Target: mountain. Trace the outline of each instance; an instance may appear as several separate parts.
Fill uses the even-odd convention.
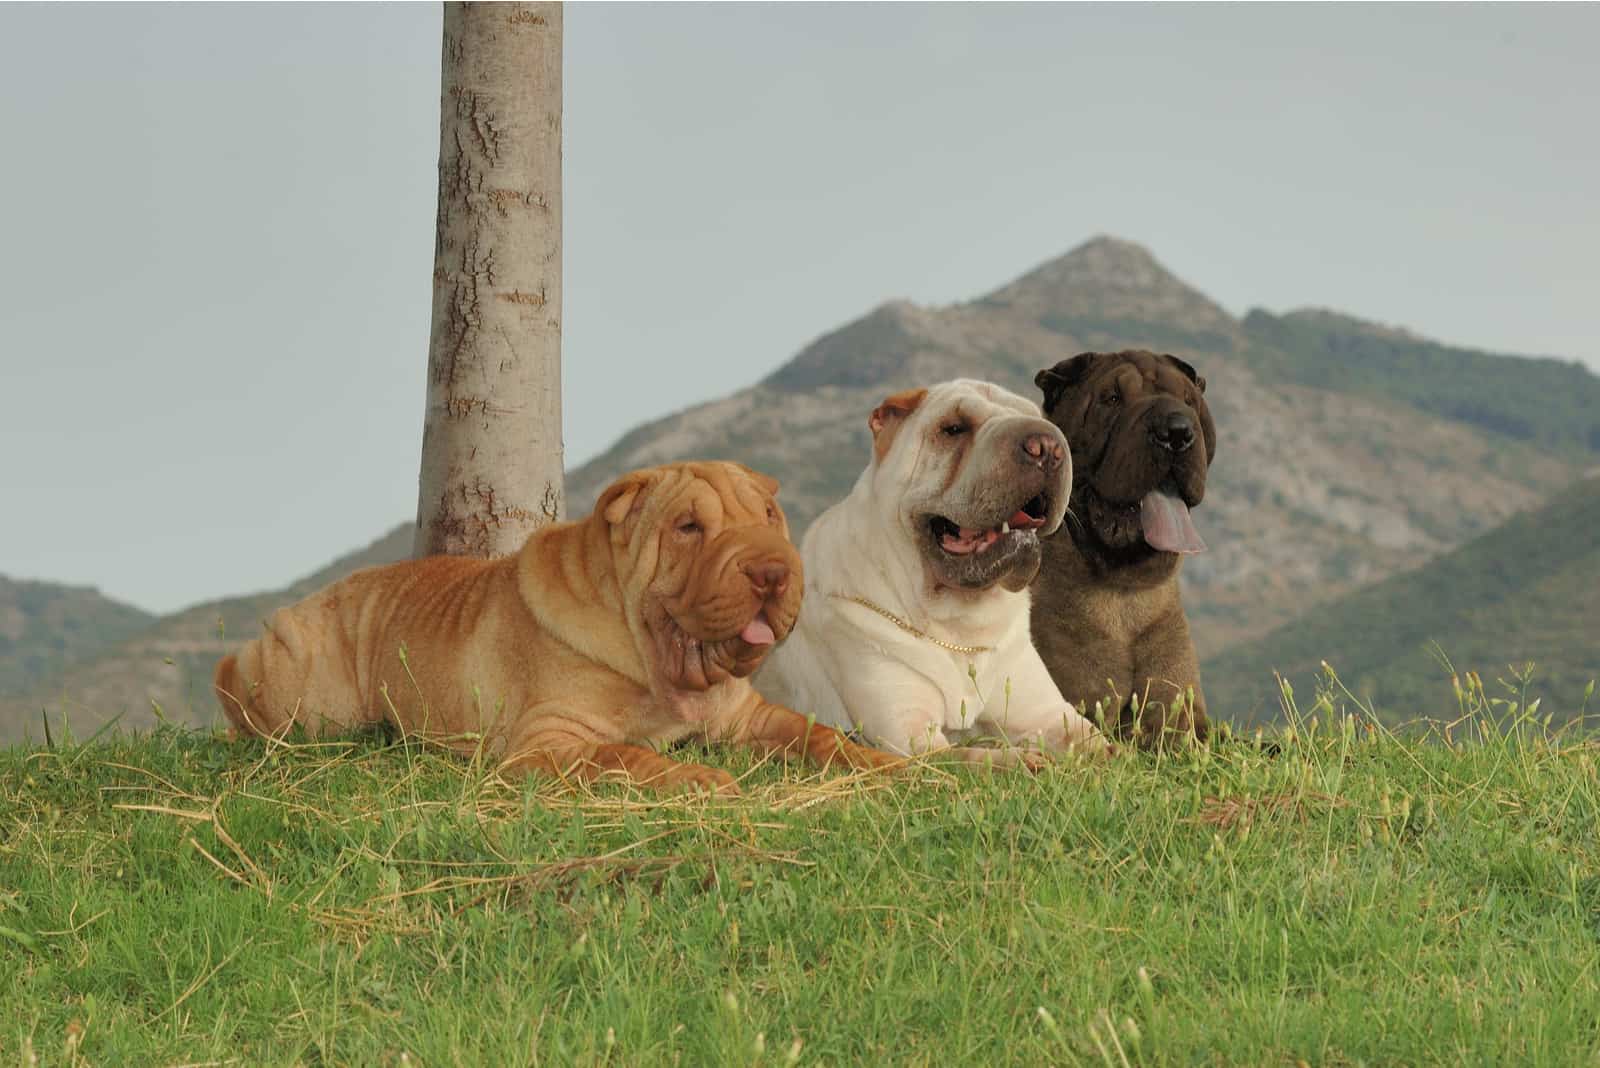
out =
[[[97,589],[11,579],[0,574],[0,695],[21,695],[71,665],[112,647],[150,624],[157,618],[136,608],[105,597]]]
[[[1515,681],[1529,661],[1535,666],[1531,691],[1558,723],[1574,718],[1585,708],[1585,688],[1600,676],[1600,626],[1594,621],[1600,594],[1600,472],[1557,493],[1545,507],[1518,515],[1490,532],[1419,567],[1322,606],[1262,638],[1234,646],[1203,665],[1209,707],[1238,723],[1271,720],[1278,709],[1274,669],[1290,681],[1298,697],[1314,692],[1322,660],[1327,660],[1352,692],[1373,702],[1379,715],[1392,720],[1457,714],[1447,661],[1457,672],[1478,671],[1493,696],[1504,696],[1496,680]]]
[[[42,738],[41,710],[48,709],[53,725],[65,722],[80,739],[114,718],[122,729],[142,729],[164,718],[192,724],[210,723],[217,709],[209,689],[211,669],[217,659],[259,628],[260,622],[278,606],[293,601],[353,571],[403,559],[410,555],[413,527],[408,522],[362,549],[348,554],[283,589],[205,602],[154,620],[122,636],[124,640],[93,655],[83,656],[20,695],[0,696],[0,742]]]
[[[1250,343],[1242,354],[1266,382],[1290,382],[1370,397],[1397,398],[1420,410],[1568,454],[1586,454],[1600,450],[1600,383],[1582,364],[1547,358],[1526,358],[1513,362],[1489,353],[1445,346],[1396,328],[1379,326],[1326,310],[1310,308],[1279,317],[1256,309],[1241,324]]]
[[[1296,354],[1272,349],[1200,292],[1170,273],[1138,244],[1099,237],[976,301],[941,308],[894,301],[819,339],[755,387],[638,428],[569,478],[569,499],[577,510],[621,470],[691,455],[739,459],[780,476],[786,509],[801,527],[850,488],[867,456],[866,414],[889,391],[960,375],[986,377],[1035,398],[1035,370],[1081,350],[1144,346],[1184,354],[1205,374],[1221,441],[1206,500],[1195,516],[1213,550],[1186,565],[1187,599],[1203,655],[1266,632],[1322,601],[1416,564],[1491,527],[1573,478],[1584,461],[1569,453],[1404,401],[1414,390],[1388,397],[1304,383],[1272,365],[1295,366]],[[1485,358],[1507,369],[1505,395],[1521,401],[1561,387],[1600,409],[1600,380],[1588,374],[1574,385],[1567,365],[1502,356]],[[1373,329],[1357,320],[1344,319],[1351,333]]]
[[[1521,422],[1496,426],[1484,411],[1528,412],[1560,392],[1562,412],[1600,411],[1600,379],[1568,364],[1451,349],[1343,316],[1314,312],[1230,314],[1131,242],[1101,236],[973,301],[943,307],[893,301],[819,338],[766,378],[745,389],[637,427],[601,455],[568,474],[568,498],[573,514],[586,513],[606,483],[626,469],[688,457],[736,459],[776,475],[797,533],[852,485],[868,456],[867,413],[890,391],[962,375],[988,378],[1034,398],[1034,372],[1078,351],[1141,346],[1182,354],[1205,374],[1220,444],[1206,499],[1195,519],[1213,550],[1185,565],[1186,600],[1203,657],[1264,635],[1332,600],[1442,554],[1544,500],[1600,456],[1577,415],[1560,417],[1560,431],[1520,433]],[[87,722],[122,710],[134,724],[151,719],[150,696],[170,715],[210,718],[209,661],[272,607],[348,567],[405,555],[407,528],[287,590],[202,605],[159,621],[130,641],[36,690],[27,701],[0,702],[0,725],[37,722],[41,702],[72,709]],[[1494,408],[1474,410],[1449,378],[1458,361],[1469,385],[1490,380]],[[1337,369],[1351,352],[1348,381]],[[229,639],[215,635],[219,616]]]

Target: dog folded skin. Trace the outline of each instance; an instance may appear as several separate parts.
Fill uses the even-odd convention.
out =
[[[1036,750],[1105,749],[1105,741],[1062,696],[1030,641],[1028,587],[1040,563],[1040,536],[1059,527],[1070,490],[1071,469],[1064,438],[1032,402],[986,382],[960,380],[889,396],[868,419],[873,438],[872,459],[848,496],[819,516],[802,542],[806,573],[806,610],[791,637],[758,671],[754,682],[766,696],[812,710],[822,724],[859,729],[869,743],[906,754],[955,748],[960,757],[983,763],[1038,763],[1012,750],[964,748],[958,744],[987,736]]]
[[[1035,643],[1056,682],[1070,698],[1105,709],[1107,729],[1119,739],[1135,738],[1145,747],[1183,743],[1190,735],[1204,741],[1210,731],[1196,653],[1182,605],[1179,578],[1183,557],[1206,549],[1189,513],[1203,500],[1208,470],[1216,450],[1216,429],[1205,397],[1206,381],[1188,363],[1170,355],[1132,349],[1119,353],[1082,353],[1037,373],[1047,415],[1066,435],[1077,474],[1067,528],[1045,542],[1043,563],[1035,583],[1032,622]]]
[[[693,736],[857,768],[898,763],[757,694],[746,678],[793,628],[802,597],[801,565],[775,497],[776,481],[734,463],[683,463],[632,472],[605,489],[592,516],[540,530],[513,556],[489,560],[441,556],[360,571],[274,614],[260,637],[218,663],[214,684],[228,720],[245,733],[279,737],[297,724],[313,736],[384,721],[464,753],[488,751],[509,771],[536,771],[584,779],[612,770],[653,788],[698,788],[737,793],[732,776],[719,769],[672,760],[652,749]]]

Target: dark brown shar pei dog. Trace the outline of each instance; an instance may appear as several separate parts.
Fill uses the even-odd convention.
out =
[[[632,472],[603,491],[592,516],[535,532],[517,554],[494,560],[436,557],[360,571],[272,615],[263,634],[217,664],[214,683],[228,720],[245,733],[278,737],[297,724],[313,735],[384,721],[462,752],[489,752],[509,771],[536,771],[585,779],[611,770],[648,786],[738,792],[728,771],[668,759],[655,749],[691,736],[858,767],[890,766],[898,758],[853,744],[840,734],[760,697],[746,679],[795,624],[802,596],[801,566],[770,478],[732,463],[683,463]]]
[[[1044,541],[1044,559],[1034,587],[1031,621],[1033,640],[1064,695],[1088,713],[1099,705],[1110,733],[1151,746],[1193,735],[1204,741],[1209,731],[1196,654],[1180,599],[1179,574],[1184,555],[1205,550],[1189,511],[1202,502],[1208,468],[1216,451],[1216,431],[1204,396],[1205,380],[1181,358],[1141,351],[1079,354],[1037,374],[1045,413],[1067,436],[1075,475],[1068,516],[1061,533]]]

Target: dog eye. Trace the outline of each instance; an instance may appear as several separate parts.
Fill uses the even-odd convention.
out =
[[[969,428],[965,423],[959,422],[946,423],[941,428],[941,433],[948,437],[958,437],[966,433]]]
[[[778,518],[778,513],[775,504],[769,503],[766,506],[766,516],[769,523],[776,523]]]
[[[1101,396],[1101,403],[1113,407],[1121,403],[1122,399],[1119,392],[1115,391],[1111,391]]]
[[[693,535],[701,533],[702,529],[701,525],[691,517],[686,517],[677,522],[676,529],[679,533],[687,535]]]

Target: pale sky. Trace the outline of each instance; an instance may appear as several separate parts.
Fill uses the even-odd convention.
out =
[[[752,384],[815,338],[892,297],[941,304],[976,297],[1100,232],[1135,240],[1232,312],[1323,305],[1472,346],[1600,361],[1600,62],[1600,7],[1572,6],[582,6],[566,10],[564,367],[566,455],[579,463],[640,422]],[[438,124],[440,9],[434,5],[7,6],[0,7],[0,573],[89,585],[152,611],[286,584],[414,514],[429,321]]]

